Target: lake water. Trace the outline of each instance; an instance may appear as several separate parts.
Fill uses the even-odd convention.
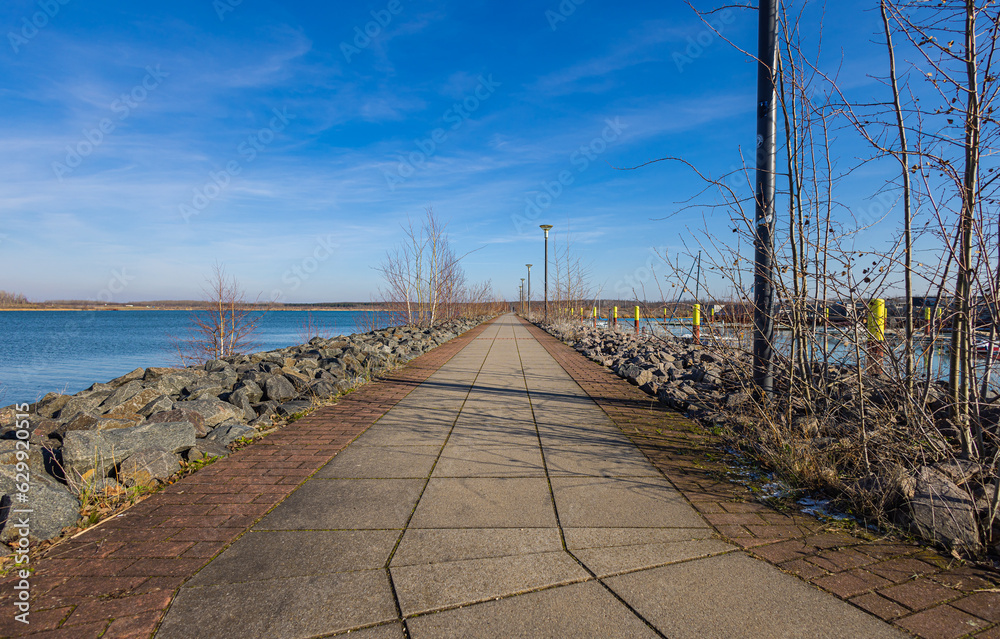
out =
[[[185,337],[190,323],[190,311],[144,311],[0,311],[0,406],[33,401],[51,391],[71,394],[85,389],[95,382],[105,382],[140,367],[179,365],[178,356],[170,336]],[[277,311],[266,314],[261,320],[256,338],[260,350],[268,350],[300,344],[306,341],[304,326],[311,318],[323,337],[356,333],[363,313],[351,311]]]

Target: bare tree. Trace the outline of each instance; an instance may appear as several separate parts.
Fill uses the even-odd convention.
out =
[[[389,251],[376,270],[382,275],[383,285],[378,294],[378,301],[384,307],[389,324],[432,326],[442,321],[466,314],[470,308],[493,304],[493,293],[489,282],[469,287],[461,262],[469,254],[457,255],[451,246],[446,227],[429,207],[419,226],[411,220],[403,229],[405,238],[402,244]]]
[[[255,337],[259,324],[269,307],[259,303],[259,296],[254,303],[247,302],[244,291],[235,277],[228,274],[222,264],[216,263],[203,291],[209,303],[208,307],[191,311],[190,324],[187,336],[182,338],[172,337],[179,359],[186,364],[197,363],[242,354],[256,349],[259,345]]]

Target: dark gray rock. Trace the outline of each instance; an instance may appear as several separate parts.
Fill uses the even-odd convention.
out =
[[[204,370],[208,372],[218,372],[223,371],[229,368],[229,364],[225,361],[216,359],[207,361],[204,365]]]
[[[146,373],[146,369],[142,368],[138,368],[124,375],[110,381],[109,384],[115,387],[121,386],[129,382],[142,380]]]
[[[264,390],[266,399],[279,402],[284,402],[293,399],[298,394],[293,384],[284,375],[275,375],[265,380]]]
[[[172,409],[173,401],[169,396],[161,394],[141,408],[139,409],[138,414],[147,418],[154,414],[159,413],[164,411],[168,411]]]
[[[226,401],[231,404],[242,412],[243,420],[250,421],[257,417],[256,413],[245,389],[241,388],[225,395]]]
[[[256,403],[261,401],[263,397],[263,391],[257,383],[251,380],[245,379],[235,387],[234,391],[238,391],[242,389],[251,403]]]
[[[136,451],[130,455],[120,464],[116,473],[116,479],[126,486],[148,486],[158,479],[166,479],[180,470],[180,462],[175,454],[159,447],[151,447]]]
[[[99,395],[79,395],[71,397],[58,412],[58,419],[65,421],[80,413],[96,413],[98,407],[106,396],[103,396]]]
[[[74,495],[62,485],[44,475],[32,476],[29,494],[29,501],[25,504],[18,503],[18,508],[30,509],[34,512],[27,515],[28,523],[29,539],[44,540],[51,539],[58,536],[64,528],[75,525],[80,517],[80,503]],[[20,538],[20,514],[8,512],[6,521],[2,522],[2,531],[0,531],[0,541],[7,542]],[[4,490],[7,495],[12,494]]]
[[[252,437],[257,433],[256,429],[233,420],[224,423],[215,428],[207,437],[206,439],[217,443],[224,446],[227,446],[242,437]]]
[[[203,417],[205,427],[210,428],[214,428],[226,420],[242,416],[242,412],[229,403],[216,398],[208,398],[203,399],[184,401],[179,401],[174,403],[173,408],[191,411],[197,413]]]
[[[909,508],[913,526],[921,536],[939,543],[948,548],[969,552],[978,556],[982,548],[976,518],[976,507],[973,497],[940,472],[925,466],[918,471]]]
[[[98,407],[101,412],[106,412],[118,406],[139,393],[143,390],[142,384],[137,380],[133,380],[128,382],[114,390]]]
[[[322,379],[314,382],[310,385],[309,394],[319,398],[327,398],[335,396],[338,392],[336,385],[336,380],[332,381]]]
[[[193,411],[178,408],[155,413],[146,420],[147,423],[190,422],[194,427],[197,438],[205,437],[211,430],[205,423],[204,417],[200,414]]]
[[[67,478],[71,485],[79,485],[81,480],[85,481],[90,470],[98,477],[107,476],[109,471],[137,451],[148,448],[161,448],[172,453],[179,453],[193,446],[196,438],[194,424],[184,422],[144,423],[134,427],[108,431],[74,431],[67,433],[64,439],[62,456]]]
[[[48,393],[32,407],[32,413],[49,418],[54,418],[72,397],[72,396],[55,393]]]
[[[283,403],[278,406],[276,410],[277,414],[283,417],[287,417],[296,413],[300,413],[309,410],[313,404],[307,400],[295,400]]]
[[[187,461],[196,461],[208,457],[227,457],[231,452],[227,446],[217,441],[205,438],[198,441],[195,446],[186,452],[186,457]]]

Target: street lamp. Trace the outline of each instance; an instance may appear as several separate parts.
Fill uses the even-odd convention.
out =
[[[524,314],[524,294],[525,278],[521,278],[521,286],[520,290],[521,296],[521,311],[522,317]]]
[[[548,323],[548,306],[547,285],[548,263],[548,253],[547,248],[548,244],[549,230],[553,228],[553,225],[544,224],[539,227],[544,231],[545,241],[545,258],[544,281],[544,300],[545,322]]]
[[[530,292],[531,294],[530,281],[530,270],[533,264],[526,264],[527,270],[527,314],[529,321],[531,318],[531,299]]]

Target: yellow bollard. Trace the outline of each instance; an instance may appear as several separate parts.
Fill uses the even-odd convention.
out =
[[[870,302],[869,308],[868,325],[868,331],[872,340],[882,342],[885,338],[885,332],[886,314],[885,301],[882,299],[875,299]]]
[[[638,335],[639,331],[639,306],[635,306],[635,331]]]
[[[613,309],[613,325],[617,330],[618,314],[618,308],[616,305]]]
[[[598,311],[597,307],[593,307],[593,325],[596,330],[597,327],[597,321]]]
[[[870,374],[877,375],[881,374],[882,368],[882,360],[884,356],[884,349],[886,314],[885,301],[881,299],[873,299],[869,306],[868,324],[869,340],[868,349]]]
[[[694,344],[700,344],[700,322],[701,308],[700,304],[695,304],[693,307],[693,329],[692,334]]]

